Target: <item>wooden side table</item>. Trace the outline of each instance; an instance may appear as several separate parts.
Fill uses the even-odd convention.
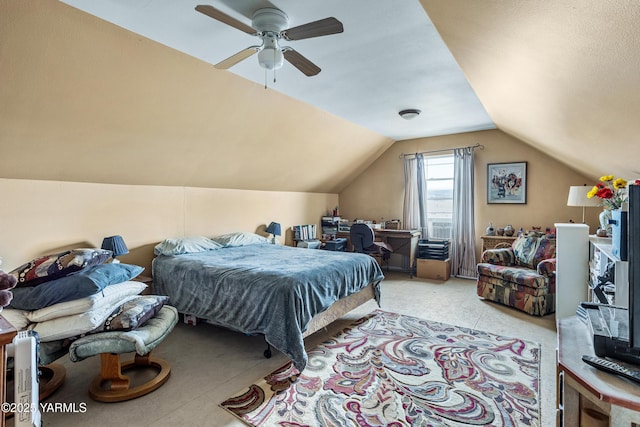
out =
[[[481,236],[482,242],[482,251],[489,249],[503,248],[510,247],[513,242],[516,238],[516,236],[499,236]]]
[[[557,389],[558,425],[567,427],[584,425],[620,427],[630,427],[640,424],[640,388],[638,384],[619,376],[602,371],[583,362],[582,355],[595,355],[587,326],[575,316],[558,320],[557,325],[558,338],[557,359],[558,385]]]

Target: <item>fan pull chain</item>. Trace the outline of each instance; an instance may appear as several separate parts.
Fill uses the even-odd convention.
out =
[[[274,85],[276,82],[276,69],[274,65],[273,74],[273,79]],[[273,49],[273,63],[276,64],[276,49]]]

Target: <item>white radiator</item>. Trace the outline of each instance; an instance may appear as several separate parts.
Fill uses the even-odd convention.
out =
[[[14,338],[11,344],[7,346],[7,354],[14,357],[14,406],[15,410],[14,417],[14,426],[19,427],[41,427],[41,414],[39,408],[39,392],[38,379],[37,350],[38,344],[36,338],[32,336],[30,331],[20,331]]]

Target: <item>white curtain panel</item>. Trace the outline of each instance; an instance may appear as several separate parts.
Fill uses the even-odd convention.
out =
[[[475,236],[474,219],[474,151],[472,147],[454,149],[454,182],[451,251],[451,274],[458,277],[469,278],[476,278]]]
[[[404,159],[404,168],[405,188],[403,212],[403,222],[402,227],[405,229],[417,229],[421,230],[423,238],[427,238],[427,226],[426,209],[424,197],[424,155],[419,153],[413,157]]]

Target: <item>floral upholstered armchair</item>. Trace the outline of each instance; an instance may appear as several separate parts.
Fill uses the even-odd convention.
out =
[[[477,293],[480,297],[516,308],[532,315],[542,316],[555,312],[556,247],[555,240],[541,233],[531,232],[517,238],[510,248],[492,249],[486,250],[482,255],[481,261],[477,266]]]

